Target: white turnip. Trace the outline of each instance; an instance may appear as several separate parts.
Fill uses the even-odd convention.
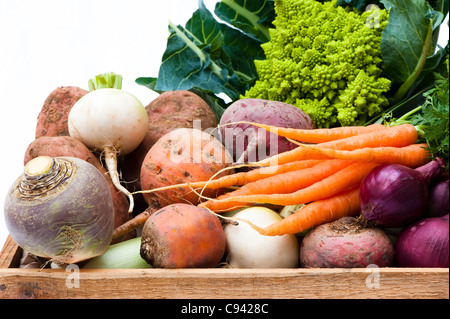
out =
[[[12,185],[7,194],[4,205],[6,226],[13,240],[26,251],[37,256],[47,258],[60,265],[79,262],[102,254],[106,251],[110,244],[114,227],[114,207],[108,183],[97,168],[85,161],[74,157],[58,157],[40,156],[33,159],[26,164],[24,172]]]
[[[122,156],[127,154],[134,150],[142,141],[147,131],[148,121],[147,113],[143,105],[136,97],[129,93],[120,89],[121,77],[110,74],[104,77],[99,76],[96,78],[100,83],[104,78],[113,82],[119,79],[119,85],[115,87],[108,87],[104,88],[101,84],[77,101],[73,106],[69,114],[68,121],[69,134],[82,142],[91,149],[103,153],[106,165],[116,188],[123,192],[128,196],[130,203],[129,212],[132,212],[134,204],[133,196],[130,193],[120,182],[119,175],[117,169],[117,156]]]
[[[298,266],[299,260],[299,245],[297,239],[294,234],[289,234],[281,236],[265,236],[260,234],[246,222],[250,222],[259,227],[265,227],[278,221],[282,218],[278,213],[268,208],[260,206],[256,206],[242,210],[233,215],[233,219],[238,220],[238,224],[232,223],[227,224],[224,229],[227,243],[227,261],[230,267],[235,268],[293,268]]]

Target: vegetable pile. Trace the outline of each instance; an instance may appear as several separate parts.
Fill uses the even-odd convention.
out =
[[[257,0],[253,1],[223,0],[217,3],[213,15],[200,0],[198,9],[184,27],[169,23],[169,35],[158,77],[139,77],[135,82],[158,92],[159,96],[145,106],[135,97],[121,89],[122,76],[114,73],[99,75],[88,82],[88,90],[66,86],[51,92],[39,114],[35,138],[25,151],[23,174],[13,183],[5,201],[5,218],[10,235],[27,253],[45,259],[44,267],[51,263],[62,266],[75,262],[85,269],[102,268],[161,268],[218,267],[229,268],[366,267],[373,264],[383,267],[448,267],[449,93],[448,43],[444,49],[436,44],[439,27],[448,12],[448,2],[419,0],[377,1]]]

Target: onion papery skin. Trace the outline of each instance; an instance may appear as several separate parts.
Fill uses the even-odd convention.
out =
[[[412,169],[401,165],[391,164],[385,164],[374,168],[365,178],[361,184],[360,191],[361,213],[365,219],[371,221],[376,225],[382,227],[405,227],[418,220],[423,214],[426,207],[428,195],[428,186],[421,178],[421,174]]]
[[[106,180],[94,166],[83,160],[71,157],[58,157],[53,159],[60,169],[48,182],[39,184],[35,189],[27,188],[27,184],[34,184],[33,180],[24,172],[12,185],[7,194],[4,205],[6,226],[11,236],[18,245],[28,252],[37,256],[47,258],[60,265],[71,264],[103,254],[107,249],[111,241],[114,227],[114,208],[111,194]],[[41,174],[40,179],[47,178],[49,174]]]
[[[433,217],[423,219],[404,229],[397,240],[396,247],[396,262],[399,267],[427,267],[434,268],[436,267],[449,268],[449,222],[448,215],[441,217]]]
[[[429,193],[425,217],[439,217],[444,216],[450,213],[449,202],[449,181],[448,177],[442,179],[431,185],[429,189]]]

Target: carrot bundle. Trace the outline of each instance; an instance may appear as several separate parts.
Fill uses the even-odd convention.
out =
[[[297,148],[254,163],[263,167],[271,167],[275,165],[283,165],[296,160],[321,159],[322,163],[302,171],[310,173],[338,159],[350,161],[350,165],[340,167],[321,178],[316,175],[305,174],[301,179],[300,171],[274,175],[269,178],[257,180],[216,198],[208,200],[198,205],[219,213],[256,204],[264,204],[287,205],[306,204],[301,210],[283,220],[258,231],[263,234],[268,236],[296,233],[345,216],[357,215],[360,211],[359,194],[359,186],[363,178],[376,166],[382,164],[399,164],[414,168],[423,165],[432,159],[424,144],[416,144],[419,137],[414,126],[407,124],[390,127],[375,125],[368,127],[355,127],[309,130],[282,129],[254,123],[260,127],[272,132],[277,132],[299,144]],[[311,144],[298,143],[298,140],[307,143],[317,143]],[[312,177],[308,183],[308,176]]]
[[[270,236],[296,233],[345,216],[357,215],[360,211],[359,196],[359,186],[364,177],[375,167],[382,164],[399,164],[414,168],[423,165],[432,159],[424,144],[417,144],[418,135],[414,126],[407,124],[390,127],[376,124],[365,127],[360,126],[325,129],[304,130],[279,128],[256,123],[249,123],[285,137],[298,144],[298,148],[247,165],[258,168],[250,171],[234,173],[215,179],[175,185],[147,191],[153,192],[173,187],[209,188],[216,189],[234,186],[239,188],[215,198],[211,198],[198,205],[217,213],[225,212],[239,208],[259,204],[289,205],[306,204],[302,209],[277,223],[257,230],[262,234]]]
[[[365,148],[394,147],[404,147],[416,143],[418,136],[417,130],[411,124],[402,124],[400,125],[386,128],[382,130],[376,130],[334,140],[317,144],[302,144],[298,143],[300,146],[290,151],[282,153],[260,161],[256,163],[261,166],[267,166],[286,163],[295,160],[312,158],[319,159],[333,158],[333,156],[320,150],[325,149],[330,149],[350,151]],[[294,143],[296,138],[287,137]],[[295,137],[294,133],[291,137]]]
[[[415,168],[425,164],[431,159],[430,154],[426,148],[427,144],[423,143],[421,144],[413,144],[402,147],[389,147],[367,148],[356,149],[352,151],[329,149],[318,146],[302,146],[306,148],[312,148],[332,158],[359,161],[373,162],[381,164],[398,164],[410,167],[411,168]]]
[[[262,234],[268,236],[272,236],[297,233],[325,223],[331,222],[343,217],[354,216],[358,214],[360,210],[359,193],[359,187],[357,186],[349,190],[321,200],[315,201],[303,207],[293,214],[285,218],[258,231]]]
[[[310,129],[299,129],[280,127],[276,127],[264,124],[242,121],[241,122],[229,123],[225,125],[238,124],[249,124],[264,129],[269,132],[276,134],[280,136],[296,140],[300,142],[309,143],[322,143],[359,135],[376,131],[384,130],[389,128],[381,124],[373,124],[366,126],[351,126],[330,128]]]
[[[276,204],[274,205],[288,205],[303,204],[322,199],[332,196],[342,191],[360,184],[363,178],[378,164],[369,162],[354,162],[354,163],[319,181],[308,186],[291,193],[261,194],[255,194],[236,196],[229,195],[223,199],[219,198],[210,200],[199,204],[199,206],[207,208],[217,212],[225,211],[236,206],[236,202],[245,203]],[[231,194],[236,193],[231,191]]]

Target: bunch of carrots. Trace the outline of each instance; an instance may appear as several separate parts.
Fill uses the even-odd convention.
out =
[[[377,123],[367,126],[356,126],[307,130],[276,127],[255,123],[248,123],[284,137],[298,144],[297,148],[248,165],[258,167],[250,171],[235,173],[207,181],[176,185],[170,187],[188,186],[192,188],[202,188],[215,189],[233,187],[237,188],[216,198],[210,198],[198,205],[218,214],[257,204],[294,205],[305,204],[302,208],[280,221],[264,228],[253,227],[262,234],[270,236],[297,233],[322,224],[333,221],[345,216],[355,216],[360,212],[359,193],[359,186],[366,175],[375,167],[382,164],[401,164],[414,169],[432,160],[425,144],[418,144],[418,134],[414,125],[406,124],[389,127]]]

